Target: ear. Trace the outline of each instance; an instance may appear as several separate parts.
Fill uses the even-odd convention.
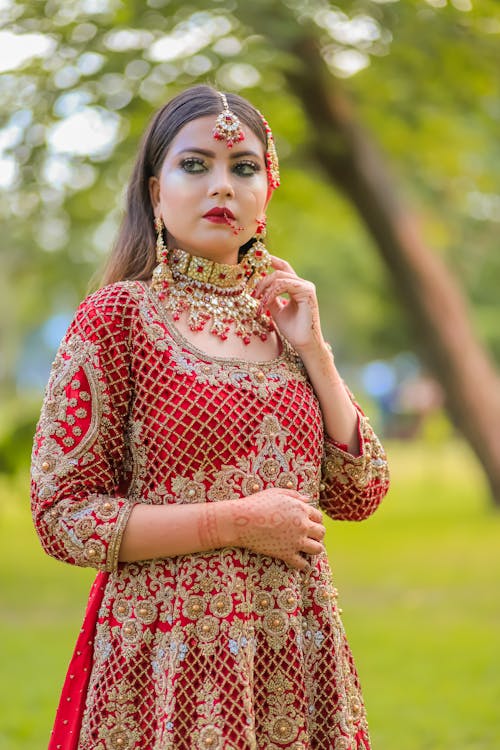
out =
[[[149,178],[148,186],[150,198],[153,209],[155,217],[159,209],[160,197],[160,184],[158,179],[155,175]]]

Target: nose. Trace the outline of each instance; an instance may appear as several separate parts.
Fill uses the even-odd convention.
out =
[[[212,179],[209,186],[209,195],[212,197],[217,197],[232,198],[235,194],[230,172],[226,167],[221,165],[221,167],[213,170],[212,175]]]

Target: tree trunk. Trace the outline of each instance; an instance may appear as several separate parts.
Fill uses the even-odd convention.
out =
[[[326,67],[314,38],[303,37],[299,42],[296,51],[302,63],[299,68],[286,73],[292,89],[301,101],[311,124],[311,143],[315,157],[331,179],[347,194],[371,234],[392,279],[402,305],[414,327],[420,352],[444,390],[447,409],[453,421],[473,448],[487,475],[494,503],[500,506],[500,379],[488,354],[473,331],[464,297],[456,281],[441,259],[427,247],[414,217],[399,200],[398,190],[374,145],[360,126],[339,84]]]

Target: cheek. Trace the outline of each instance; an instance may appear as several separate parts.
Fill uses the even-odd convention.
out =
[[[263,210],[266,202],[268,189],[267,180],[265,176],[263,176],[254,182],[254,184],[247,190],[247,199],[249,203],[251,203],[255,210],[259,211]]]
[[[162,180],[161,187],[162,199],[164,204],[181,201],[190,196],[196,191],[196,187],[193,183],[192,176],[186,174],[180,171],[171,172],[167,177]]]

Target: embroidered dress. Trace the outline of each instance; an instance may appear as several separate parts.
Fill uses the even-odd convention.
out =
[[[387,490],[388,478],[385,455],[368,421],[359,410],[360,456],[354,457],[324,435],[320,408],[301,362],[286,341],[278,358],[261,363],[210,357],[196,350],[175,328],[154,293],[142,282],[120,282],[100,290],[82,303],[55,359],[35,439],[32,478],[32,504],[36,527],[45,550],[60,561],[98,568],[82,630],[66,677],[49,750],[351,750],[370,747],[365,713],[356,672],[340,619],[327,556],[311,556],[312,570],[300,573],[279,560],[236,547],[131,564],[118,563],[119,542],[134,504],[230,502],[270,487],[295,488],[335,519],[363,520],[374,511]]]

